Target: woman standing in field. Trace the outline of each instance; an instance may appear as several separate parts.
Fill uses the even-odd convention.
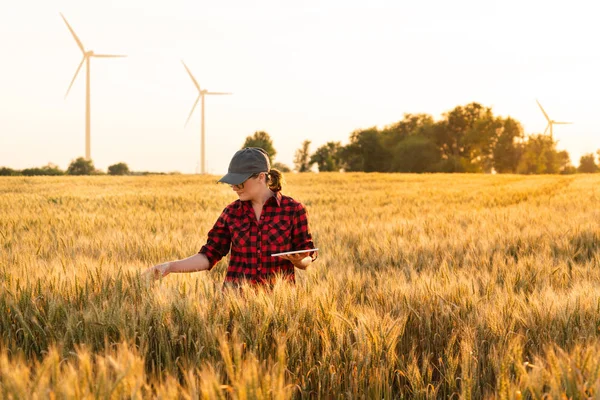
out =
[[[316,252],[272,256],[272,254],[296,250],[306,250],[314,248],[305,209],[301,203],[287,196],[281,194],[282,173],[275,169],[271,169],[268,155],[263,149],[250,147],[237,151],[231,160],[228,171],[219,181],[230,185],[239,198],[225,208],[208,234],[207,242],[196,254],[185,259],[163,263],[149,268],[146,272],[156,278],[164,277],[170,273],[192,272],[210,270],[214,265],[231,251],[225,282],[225,286],[237,286],[246,281],[252,284],[273,284],[278,275],[291,282],[295,281],[295,267],[304,270],[316,259]]]

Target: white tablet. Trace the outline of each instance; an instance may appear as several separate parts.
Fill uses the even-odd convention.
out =
[[[301,253],[317,251],[319,249],[317,248],[313,248],[315,249],[301,250],[292,251],[277,253],[271,254],[271,256],[277,256],[284,255]]]

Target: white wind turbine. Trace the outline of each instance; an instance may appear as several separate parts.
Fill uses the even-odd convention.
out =
[[[553,125],[568,124],[572,124],[572,122],[560,122],[553,120],[550,119],[550,118],[541,105],[537,99],[536,101],[537,103],[545,117],[548,123],[545,130],[544,131],[544,136],[549,129],[550,132],[550,136],[552,140],[553,138]]]
[[[201,99],[201,138],[200,161],[200,168],[201,174],[206,174],[205,151],[205,140],[204,105],[205,104],[204,99],[205,95],[230,95],[233,93],[225,92],[210,92],[205,89],[202,89],[185,63],[182,60],[182,63],[193,82],[199,93],[199,94],[194,104],[186,121],[186,127],[194,111],[197,104]]]
[[[114,58],[127,57],[124,55],[96,54],[91,50],[86,51],[82,43],[73,30],[62,13],[60,13],[61,16],[83,54],[83,58],[76,71],[65,95],[65,99],[67,97],[72,86],[84,62],[86,63],[86,144],[85,155],[86,159],[91,160],[90,130],[90,60],[92,57],[99,58]]]

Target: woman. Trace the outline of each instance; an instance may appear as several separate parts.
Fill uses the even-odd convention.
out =
[[[269,156],[263,149],[250,147],[237,151],[231,160],[227,174],[218,181],[229,184],[240,198],[226,207],[208,234],[207,242],[197,254],[182,260],[168,262],[151,267],[145,272],[157,278],[173,273],[191,272],[209,270],[223,257],[231,251],[225,282],[226,286],[237,286],[245,281],[254,284],[261,283],[272,284],[278,275],[291,282],[295,282],[294,267],[305,270],[316,258],[316,252],[274,256],[272,254],[296,250],[306,250],[314,248],[305,209],[302,204],[287,196],[281,194],[282,175],[280,171],[270,168]]]

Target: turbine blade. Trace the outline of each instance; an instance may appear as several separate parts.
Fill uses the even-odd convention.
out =
[[[194,77],[189,69],[183,61],[182,59],[182,64],[183,64],[185,68],[193,82],[196,87],[197,87],[198,91],[202,91],[201,90],[200,86]]]
[[[65,95],[65,99],[67,97],[72,86],[82,66],[86,59],[86,56],[84,56],[75,73],[69,86],[67,91]]]
[[[207,92],[204,94],[209,95],[231,95],[234,93],[226,92]]]
[[[537,99],[536,100],[536,101],[538,105],[543,113],[548,122],[552,122],[551,121],[548,115],[543,108]]]
[[[549,129],[551,125],[550,122],[546,127],[544,131],[543,135],[547,135],[546,134]]]
[[[200,99],[201,95],[199,95],[196,100],[192,108],[186,121],[185,125],[186,127],[188,123],[191,118],[192,115],[194,111],[196,106],[198,103]]]
[[[92,57],[103,58],[119,58],[128,57],[125,55],[119,55],[101,54],[93,54]]]
[[[72,28],[69,24],[66,19],[62,13],[60,13],[61,16],[74,38],[82,52],[85,53],[85,49],[82,43],[77,36]]]

